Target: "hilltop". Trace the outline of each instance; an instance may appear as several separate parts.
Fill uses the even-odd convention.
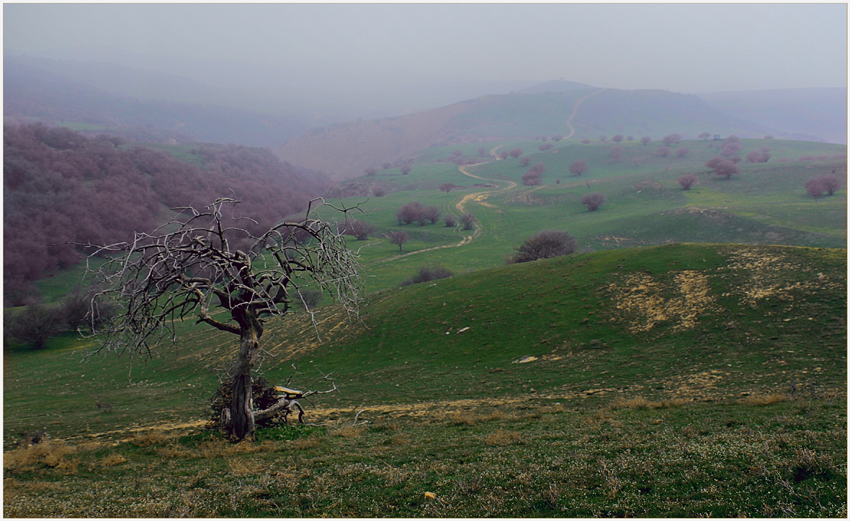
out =
[[[360,176],[366,168],[409,160],[418,152],[432,147],[492,142],[498,140],[528,141],[542,137],[570,136],[571,140],[597,139],[601,136],[630,135],[637,139],[646,136],[656,139],[675,132],[685,138],[694,138],[705,132],[720,136],[759,137],[778,132],[788,135],[788,129],[795,127],[810,129],[819,116],[813,115],[805,126],[803,116],[808,98],[793,101],[791,93],[773,103],[761,102],[762,109],[736,112],[731,101],[720,103],[727,98],[702,97],[661,90],[625,90],[597,88],[570,82],[550,82],[515,93],[483,96],[441,108],[400,117],[351,122],[313,130],[289,141],[274,150],[284,160],[325,172],[338,180]],[[823,102],[822,106],[833,106],[832,100]],[[782,117],[789,112],[795,117]]]

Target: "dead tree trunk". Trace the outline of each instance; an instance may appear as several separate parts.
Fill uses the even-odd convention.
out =
[[[232,385],[232,401],[230,419],[230,424],[226,428],[230,435],[240,440],[253,438],[255,423],[253,407],[252,378],[252,372],[259,350],[259,341],[262,334],[262,326],[254,313],[248,312],[246,313],[234,313],[236,320],[241,326],[239,355],[233,372]]]

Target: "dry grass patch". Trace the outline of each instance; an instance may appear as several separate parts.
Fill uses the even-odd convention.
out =
[[[364,427],[351,425],[347,425],[336,429],[330,432],[331,435],[346,438],[355,438],[359,437],[364,433],[366,429]]]
[[[76,467],[76,463],[72,461],[67,457],[77,452],[77,448],[59,440],[50,440],[37,444],[19,448],[3,453],[3,464],[4,470],[13,471],[31,471],[43,466],[53,468],[71,470]]]
[[[489,446],[503,446],[523,443],[524,439],[523,435],[519,432],[515,431],[509,431],[500,429],[488,435],[485,439],[485,443]]]
[[[167,434],[162,430],[155,430],[142,434],[136,434],[127,441],[139,447],[145,447],[153,445],[163,445],[169,442],[174,437]]]
[[[787,395],[780,393],[772,393],[764,395],[757,394],[749,395],[738,400],[738,403],[743,405],[758,406],[764,406],[784,402],[790,400]]]

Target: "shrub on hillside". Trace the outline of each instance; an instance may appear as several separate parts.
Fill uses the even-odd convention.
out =
[[[584,195],[581,200],[581,204],[585,206],[590,212],[595,211],[599,209],[604,202],[606,202],[606,198],[603,194],[599,193],[593,193]]]
[[[523,244],[516,248],[516,253],[508,259],[507,264],[528,262],[536,260],[567,255],[577,252],[577,241],[568,233],[557,230],[546,230],[538,233],[525,241]]]
[[[42,349],[46,347],[46,342],[62,330],[64,322],[62,313],[60,309],[52,308],[39,304],[35,304],[27,307],[16,315],[4,328],[4,333],[19,342],[30,345],[33,349]]]
[[[415,276],[402,282],[402,286],[421,283],[450,277],[454,276],[453,272],[441,266],[422,266]]]

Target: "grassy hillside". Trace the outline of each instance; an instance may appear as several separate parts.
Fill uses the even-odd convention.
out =
[[[399,285],[421,266],[441,264],[457,274],[500,265],[523,240],[544,229],[561,229],[576,237],[581,250],[597,250],[679,242],[725,242],[832,247],[846,247],[846,191],[843,187],[835,196],[814,200],[805,193],[804,184],[809,179],[834,172],[846,180],[846,146],[762,139],[742,141],[742,156],[758,147],[769,146],[772,155],[769,163],[738,163],[740,173],[724,180],[703,165],[719,153],[720,141],[682,140],[666,158],[656,155],[662,144],[657,139],[645,146],[636,141],[620,143],[622,160],[611,158],[611,143],[556,143],[552,149],[540,152],[540,141],[504,141],[487,144],[485,157],[480,157],[477,144],[429,149],[421,153],[406,176],[394,167],[350,182],[351,190],[363,194],[334,201],[349,206],[359,203],[364,212],[357,217],[372,224],[379,230],[366,241],[351,240],[350,247],[359,249],[369,276],[367,284],[372,291]],[[399,225],[394,213],[404,204],[415,201],[440,207],[444,215],[471,212],[479,220],[475,230],[466,231],[442,225]],[[531,165],[543,162],[542,186],[523,187],[521,177],[529,168],[513,158],[494,161],[489,151],[504,151],[520,147]],[[602,192],[608,200],[598,211],[588,213],[580,198],[590,192]],[[403,246],[404,256],[382,236],[399,229],[410,233],[411,241]],[[690,191],[683,191],[677,181],[680,176],[693,173],[699,181]],[[584,160],[590,169],[580,177],[568,172],[572,161]],[[448,160],[459,151],[463,160],[481,163],[460,168]],[[460,186],[448,194],[438,188],[445,182]],[[386,190],[385,197],[368,196],[376,185]],[[681,148],[689,151],[683,158],[675,155]]]
[[[632,134],[636,139],[648,135],[657,138],[672,133],[695,137],[705,131],[715,134],[760,137],[771,132],[770,128],[742,120],[719,111],[697,97],[660,90],[631,91],[591,88],[561,92],[519,93],[485,96],[439,109],[397,118],[353,122],[317,130],[294,139],[277,148],[276,152],[283,160],[333,174],[340,180],[360,176],[364,169],[405,158],[421,150],[436,146],[515,139],[530,140],[538,136],[574,136],[574,140],[619,134]]]
[[[322,373],[332,375],[341,391],[306,405],[309,425],[263,430],[259,443],[232,445],[202,430],[204,405],[232,354],[234,338],[189,324],[177,348],[144,364],[106,358],[78,364],[82,346],[64,338],[44,352],[6,350],[4,369],[4,514],[8,516],[244,516],[427,517],[726,516],[844,517],[846,513],[846,249],[706,244],[676,244],[634,249],[604,251],[487,270],[374,295],[358,321],[348,322],[329,306],[318,313],[321,343],[307,319],[297,316],[269,325],[262,374],[272,382],[283,382],[298,368],[292,385],[325,389]],[[45,427],[62,440],[11,450],[18,432]],[[108,413],[94,406],[97,399],[112,404]]]

